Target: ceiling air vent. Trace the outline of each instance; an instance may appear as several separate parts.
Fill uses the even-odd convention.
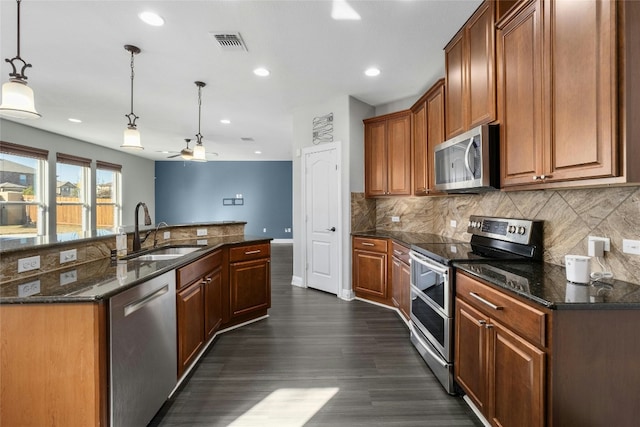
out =
[[[250,137],[241,137],[241,140],[245,142],[251,142],[255,141],[254,138]]]
[[[227,51],[247,51],[246,45],[244,43],[240,34],[241,33],[223,32],[210,32],[211,37],[213,38],[221,49]]]

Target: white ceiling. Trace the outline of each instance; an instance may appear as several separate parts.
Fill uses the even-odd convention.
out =
[[[361,21],[336,21],[331,18],[332,1],[249,1],[237,0],[215,1],[135,1],[23,0],[21,4],[21,56],[34,66],[26,72],[29,85],[36,93],[36,107],[42,118],[21,123],[119,150],[130,109],[130,55],[122,46],[133,43],[143,51],[135,57],[134,108],[145,151],[130,153],[160,161],[169,156],[159,151],[178,152],[184,145],[184,138],[193,138],[197,130],[197,79],[208,83],[202,93],[202,133],[207,151],[220,153],[216,160],[290,160],[292,156],[292,112],[299,107],[322,103],[342,95],[351,95],[373,106],[420,94],[445,73],[443,48],[482,0],[407,0],[349,1],[350,6],[362,17]],[[1,59],[14,57],[16,52],[16,0],[0,0],[1,26]],[[239,32],[248,48],[247,52],[222,52],[209,33],[214,31]],[[139,20],[137,14],[145,10],[153,10],[166,20],[164,27],[151,27]],[[251,71],[260,65],[271,70],[271,77],[257,78]],[[370,66],[378,66],[383,74],[373,79],[362,73]],[[1,81],[6,82],[11,68],[2,60]],[[82,124],[72,124],[67,118],[81,118]],[[241,137],[253,137],[255,142],[242,142]],[[220,124],[222,118],[231,119],[231,125]]]

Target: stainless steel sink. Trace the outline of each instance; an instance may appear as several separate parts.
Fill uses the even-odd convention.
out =
[[[171,260],[193,252],[203,248],[201,246],[172,246],[168,247],[156,248],[145,252],[137,256],[131,256],[130,260],[135,261],[148,261]]]

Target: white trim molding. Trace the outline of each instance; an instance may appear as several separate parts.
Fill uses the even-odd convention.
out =
[[[291,285],[303,288],[304,288],[308,287],[304,284],[303,279],[302,277],[296,276],[292,276],[292,278]]]

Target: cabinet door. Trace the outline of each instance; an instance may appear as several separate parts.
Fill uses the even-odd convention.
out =
[[[501,157],[501,187],[532,183],[534,178],[542,174],[543,166],[543,124],[542,49],[542,40],[540,16],[540,0],[533,2],[510,20],[501,24],[497,32],[498,81]]]
[[[618,84],[616,68],[616,12],[617,2],[599,0],[579,1],[559,0],[550,2],[545,7],[545,39],[548,43],[546,54],[550,84],[548,90],[550,104],[547,110],[552,116],[546,120],[550,127],[550,142],[546,156],[548,180],[565,180],[569,179],[617,176],[617,92]]]
[[[489,379],[490,400],[489,419],[492,425],[503,426],[540,427],[544,426],[544,378],[545,356],[543,352],[498,323],[493,320],[491,326],[492,331],[489,352]]]
[[[464,45],[464,32],[462,29],[451,41],[445,49],[446,99],[446,139],[449,139],[465,131],[466,122],[465,111],[465,102],[463,93],[465,84]]]
[[[460,299],[456,297],[455,346],[455,354],[454,367],[456,380],[481,412],[485,413],[487,406],[487,379],[486,366],[487,334],[485,328],[487,322],[485,316]]]
[[[205,277],[204,292],[204,317],[206,340],[207,341],[212,338],[219,329],[222,322],[222,268],[218,268]]]
[[[353,263],[353,286],[356,293],[360,293],[366,296],[378,297],[384,299],[388,298],[387,289],[387,255],[383,253],[378,253],[356,250],[355,249]]]
[[[413,156],[413,169],[414,195],[423,195],[427,194],[427,190],[429,185],[428,176],[429,167],[428,166],[427,111],[427,102],[422,102],[416,108],[412,110],[412,134]]]
[[[258,259],[254,260],[234,263],[230,264],[229,277],[231,313],[231,318],[245,315],[253,312],[267,310],[271,304],[270,273],[270,263],[268,259]]]
[[[495,38],[494,1],[485,1],[474,14],[466,26],[466,31],[468,51],[466,58],[468,65],[465,95],[468,99],[468,122],[467,129],[495,120],[496,112],[495,77],[494,73],[495,63]]]
[[[426,172],[428,179],[427,187],[430,193],[435,193],[434,189],[435,185],[435,170],[434,147],[438,144],[445,141],[445,110],[444,81],[442,80],[432,88],[432,92],[427,99],[427,162]]]
[[[202,285],[201,281],[199,281],[177,293],[177,308],[178,350],[178,378],[180,378],[186,369],[194,360],[204,343],[204,298]]]
[[[365,124],[365,197],[383,195],[387,195],[387,161],[386,136],[387,132],[386,121],[379,121]]]
[[[396,118],[392,118],[387,121],[388,169],[387,178],[388,176],[387,190],[389,195],[411,195],[411,115],[408,113]]]

